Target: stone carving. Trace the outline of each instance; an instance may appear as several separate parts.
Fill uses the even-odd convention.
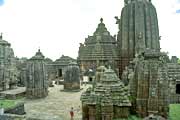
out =
[[[128,2],[128,0],[125,0],[126,5],[124,7],[121,13],[121,18],[119,23],[118,21],[120,27],[117,38],[120,58],[119,66],[120,68],[119,73],[121,77],[123,71],[125,68],[129,63],[129,62],[133,60],[136,53],[143,52],[147,48],[160,51],[159,34],[159,32],[157,16],[156,10],[152,3],[146,0],[136,0]],[[154,17],[149,17],[152,16]]]
[[[127,118],[129,114],[129,108],[131,105],[129,98],[129,94],[128,89],[119,79],[115,73],[112,69],[106,69],[102,74],[101,78],[100,76],[100,81],[96,83],[96,85],[94,89],[89,88],[88,90],[81,95],[82,106],[83,120],[89,119],[90,120],[112,120],[118,118]]]
[[[64,89],[67,90],[75,90],[80,89],[80,71],[78,65],[77,67],[77,63],[73,62],[71,63],[70,63],[65,72],[64,81]]]
[[[42,98],[47,96],[48,94],[48,89],[49,83],[47,78],[47,74],[44,60],[44,57],[40,50],[41,49],[39,49],[35,56],[34,56],[30,59],[28,60],[27,67],[27,81],[26,92],[27,98],[33,99],[36,98]]]
[[[4,91],[4,90],[16,88],[18,80],[17,79],[18,73],[15,62],[16,58],[15,60],[13,49],[11,48],[11,44],[4,40],[3,39],[2,33],[1,32],[0,39],[0,91]]]
[[[54,61],[46,61],[46,65],[49,78],[49,80],[54,80],[58,82],[58,81],[63,79],[64,77],[65,71],[67,67],[69,64],[69,63],[74,62],[76,62],[76,60],[68,56],[63,55],[58,59],[57,59]]]
[[[128,69],[129,83],[128,85],[130,89],[130,93],[132,98],[133,108],[141,117],[145,117],[151,114],[157,114],[167,118],[168,114],[169,104],[168,100],[170,99],[168,93],[169,95],[168,82],[169,78],[168,77],[168,68],[166,63],[163,63],[163,61],[159,59],[160,57],[165,55],[165,54],[158,51],[156,51],[148,49],[143,53],[140,54],[142,55],[137,55],[134,61],[135,61],[133,67]],[[127,71],[127,67],[126,70],[124,71]]]
[[[117,43],[116,38],[115,38],[111,35],[110,34],[105,25],[103,22],[103,19],[101,18],[97,28],[93,35],[94,36],[87,36],[89,37],[85,39],[85,43],[84,44],[80,44],[78,56],[77,62],[78,60],[78,65],[80,66],[80,70],[84,76],[84,73],[90,69],[94,70],[98,67],[101,66],[105,66],[107,67],[109,61],[111,58],[113,65],[110,67],[116,66],[119,58],[117,52]]]

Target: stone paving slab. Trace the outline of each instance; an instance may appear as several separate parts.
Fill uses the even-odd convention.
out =
[[[70,116],[69,112],[71,108],[72,107],[73,107],[75,111],[74,114],[74,120],[81,120],[82,116],[81,111],[81,105],[80,96],[82,93],[88,86],[84,86],[84,89],[78,92],[64,92],[60,90],[63,90],[63,86],[61,85],[55,85],[55,87],[49,88],[49,94],[46,98],[42,99],[32,100],[25,100],[25,110],[27,114],[27,118],[36,118],[46,120],[70,120]]]

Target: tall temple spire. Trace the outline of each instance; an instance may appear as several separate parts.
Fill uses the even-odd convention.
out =
[[[160,51],[159,34],[159,30],[157,16],[156,10],[154,6],[152,5],[151,0],[124,0],[125,4],[126,4],[122,10],[121,14],[121,18],[120,20],[116,17],[118,21],[119,26],[118,41],[119,52],[121,59],[122,62],[120,63],[122,67],[120,69],[120,74],[125,67],[135,56],[135,54],[139,54],[147,49],[151,49],[156,51]]]

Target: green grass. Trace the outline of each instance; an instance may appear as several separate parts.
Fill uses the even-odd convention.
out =
[[[180,104],[172,104],[171,103],[170,108],[169,114],[170,120],[180,120]]]
[[[2,107],[6,109],[6,108],[10,108],[15,106],[16,104],[14,100],[0,100],[0,108],[2,104]]]

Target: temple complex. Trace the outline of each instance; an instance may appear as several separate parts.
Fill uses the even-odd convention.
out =
[[[119,30],[117,38],[118,46],[118,52],[120,57],[119,70],[119,72],[120,76],[127,65],[128,65],[130,61],[132,61],[135,56],[135,54],[138,54],[142,52],[146,49],[152,49],[158,51],[160,51],[160,47],[159,38],[160,40],[159,32],[157,15],[155,7],[153,5],[150,0],[123,0],[125,1],[125,5],[122,10],[121,14],[121,18],[116,17],[118,26],[119,26]]]
[[[131,106],[131,104],[129,98],[130,95],[129,94],[128,87],[124,86],[124,85],[117,76],[115,72],[111,69],[106,69],[102,74],[100,78],[100,81],[96,81],[96,85],[92,88],[88,88],[81,96],[82,106],[82,114],[83,120],[112,120],[118,118],[127,118],[129,114],[129,109]]]
[[[73,62],[69,63],[69,64],[65,71],[64,80],[64,90],[80,90],[80,71],[79,67],[76,62]]]
[[[48,88],[49,82],[47,78],[46,67],[45,68],[44,56],[41,52],[39,48],[38,52],[36,52],[35,56],[34,56],[30,59],[28,60],[27,67],[27,71],[26,69],[27,75],[27,79],[26,77],[27,83],[26,90],[27,98],[31,98],[29,99],[36,98],[42,98],[47,96],[48,94]]]
[[[131,119],[132,115],[143,118],[145,120],[171,119],[169,115],[170,104],[180,103],[180,63],[178,63],[178,58],[174,55],[170,60],[167,53],[160,51],[160,40],[158,22],[156,9],[150,0],[124,0],[124,6],[122,10],[120,18],[115,17],[119,28],[117,37],[110,34],[105,25],[102,18],[101,19],[94,33],[86,38],[84,43],[80,43],[77,60],[64,55],[54,61],[49,58],[46,58],[39,49],[33,57],[29,59],[25,58],[15,58],[11,44],[4,40],[2,34],[0,36],[0,92],[10,89],[16,88],[18,82],[18,87],[23,87],[23,92],[17,90],[20,95],[25,94],[26,89],[26,97],[31,99],[46,98],[42,100],[24,100],[26,105],[32,113],[30,114],[40,117],[49,112],[55,120],[55,115],[62,117],[62,113],[66,117],[62,118],[56,118],[68,120],[71,117],[67,115],[69,108],[74,108],[75,115],[73,119],[92,120],[110,120]],[[0,93],[0,99],[5,97]],[[84,92],[80,92],[81,88],[82,88]],[[46,113],[40,113],[44,110]],[[89,82],[92,84],[85,84]],[[87,80],[88,82],[83,82]],[[0,111],[2,106],[1,104]]]
[[[115,70],[117,70],[118,57],[117,50],[117,44],[116,37],[111,36],[104,23],[103,24],[103,19],[101,18],[97,28],[95,32],[94,32],[92,36],[88,36],[88,38],[86,38],[84,44],[80,43],[80,45],[78,55],[78,63],[80,67],[80,69],[83,74],[90,70],[91,70],[95,71],[96,67],[102,65],[106,66],[111,65],[111,67]]]
[[[17,71],[15,59],[13,49],[11,48],[11,44],[4,40],[3,39],[2,33],[0,36],[0,91],[3,91],[8,89],[12,89],[16,87],[17,85],[18,80],[17,79],[18,72]]]

